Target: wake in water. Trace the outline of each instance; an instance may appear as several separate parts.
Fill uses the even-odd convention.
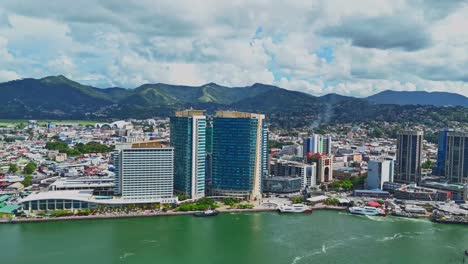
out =
[[[122,260],[130,256],[136,255],[133,253],[125,253],[121,256],[120,257],[121,261]]]

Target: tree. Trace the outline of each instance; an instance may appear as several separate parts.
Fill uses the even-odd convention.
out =
[[[24,180],[23,179],[22,184],[26,187],[30,186],[31,184],[32,186],[32,179],[33,177],[29,175],[27,176],[26,176]]]
[[[348,179],[346,179],[342,181],[341,186],[343,189],[347,190],[351,190],[353,187],[353,183]]]
[[[9,168],[8,172],[11,173],[16,173],[18,171],[18,167],[17,165],[13,163],[9,163]]]
[[[430,160],[428,160],[422,164],[422,168],[425,169],[432,169],[434,167],[434,163]]]
[[[32,174],[35,170],[36,170],[37,166],[34,162],[29,162],[24,168],[24,173],[28,175]]]

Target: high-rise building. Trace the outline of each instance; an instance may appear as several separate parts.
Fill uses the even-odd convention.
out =
[[[451,183],[462,183],[460,184],[468,183],[468,133],[458,132],[452,132],[447,133],[446,150],[445,175]]]
[[[316,174],[315,172],[316,178],[316,184],[324,183],[325,182],[329,182],[333,180],[333,155],[316,153],[318,154],[308,155],[305,160],[307,164],[314,164],[315,162]]]
[[[332,146],[331,148],[332,140],[330,136],[326,136],[326,137],[319,135],[315,134],[311,136],[304,139],[303,150],[303,156],[305,157],[309,155],[320,153],[321,154],[331,154]]]
[[[212,179],[212,165],[213,143],[213,121],[210,119],[207,120],[206,133],[206,160],[205,165],[206,163],[205,170],[205,193],[207,194],[211,193]]]
[[[176,111],[176,115],[170,118],[170,138],[171,146],[174,147],[174,188],[175,192],[183,194],[190,198],[200,198],[205,196],[206,139],[206,118],[203,111],[196,110]]]
[[[315,163],[311,164],[305,164],[305,163],[286,160],[279,159],[275,159],[271,164],[271,173],[276,177],[297,177],[301,178],[301,188],[311,188],[316,186],[316,174],[317,172]]]
[[[265,122],[265,116],[260,114],[247,113],[243,112],[219,111],[213,119],[213,143],[212,166],[212,192],[216,195],[222,195],[243,196],[252,200],[261,197],[262,189],[262,181],[263,177],[268,176],[268,155],[267,151],[268,143],[268,134]]]
[[[390,159],[384,159],[380,160],[370,160],[368,163],[368,189],[372,190],[375,189],[382,189],[384,182],[393,182],[394,176],[394,161]]]
[[[439,131],[438,142],[437,163],[437,165],[435,169],[434,174],[440,176],[445,176],[445,168],[447,145],[447,141],[448,133],[454,130],[450,129],[446,129],[448,128]]]
[[[423,142],[423,131],[411,131],[403,131],[398,134],[397,141],[396,165],[397,167],[395,177],[395,181],[398,182],[408,183],[413,182],[419,183],[421,175],[421,165]]]
[[[135,202],[165,202],[174,200],[173,193],[173,159],[174,151],[172,147],[167,147],[156,141],[151,141],[147,142],[120,144],[116,145],[116,150],[113,155],[114,159],[115,173],[115,185],[114,193],[124,199],[135,200]]]

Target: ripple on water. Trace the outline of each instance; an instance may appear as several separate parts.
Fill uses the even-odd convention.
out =
[[[124,254],[120,256],[121,261],[122,260],[127,258],[128,257],[135,255],[134,253],[129,252],[125,252]]]

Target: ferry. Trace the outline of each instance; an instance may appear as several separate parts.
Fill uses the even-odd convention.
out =
[[[194,216],[197,217],[204,217],[215,216],[219,214],[220,213],[216,210],[213,210],[209,209],[207,210],[206,210],[202,212],[198,212],[194,213]]]
[[[312,209],[310,207],[303,204],[293,204],[291,205],[280,205],[278,208],[279,212],[284,213],[312,213]]]
[[[374,216],[386,216],[386,214],[384,210],[380,208],[371,207],[365,206],[367,207],[350,207],[349,210],[350,213],[355,214],[367,215]]]

